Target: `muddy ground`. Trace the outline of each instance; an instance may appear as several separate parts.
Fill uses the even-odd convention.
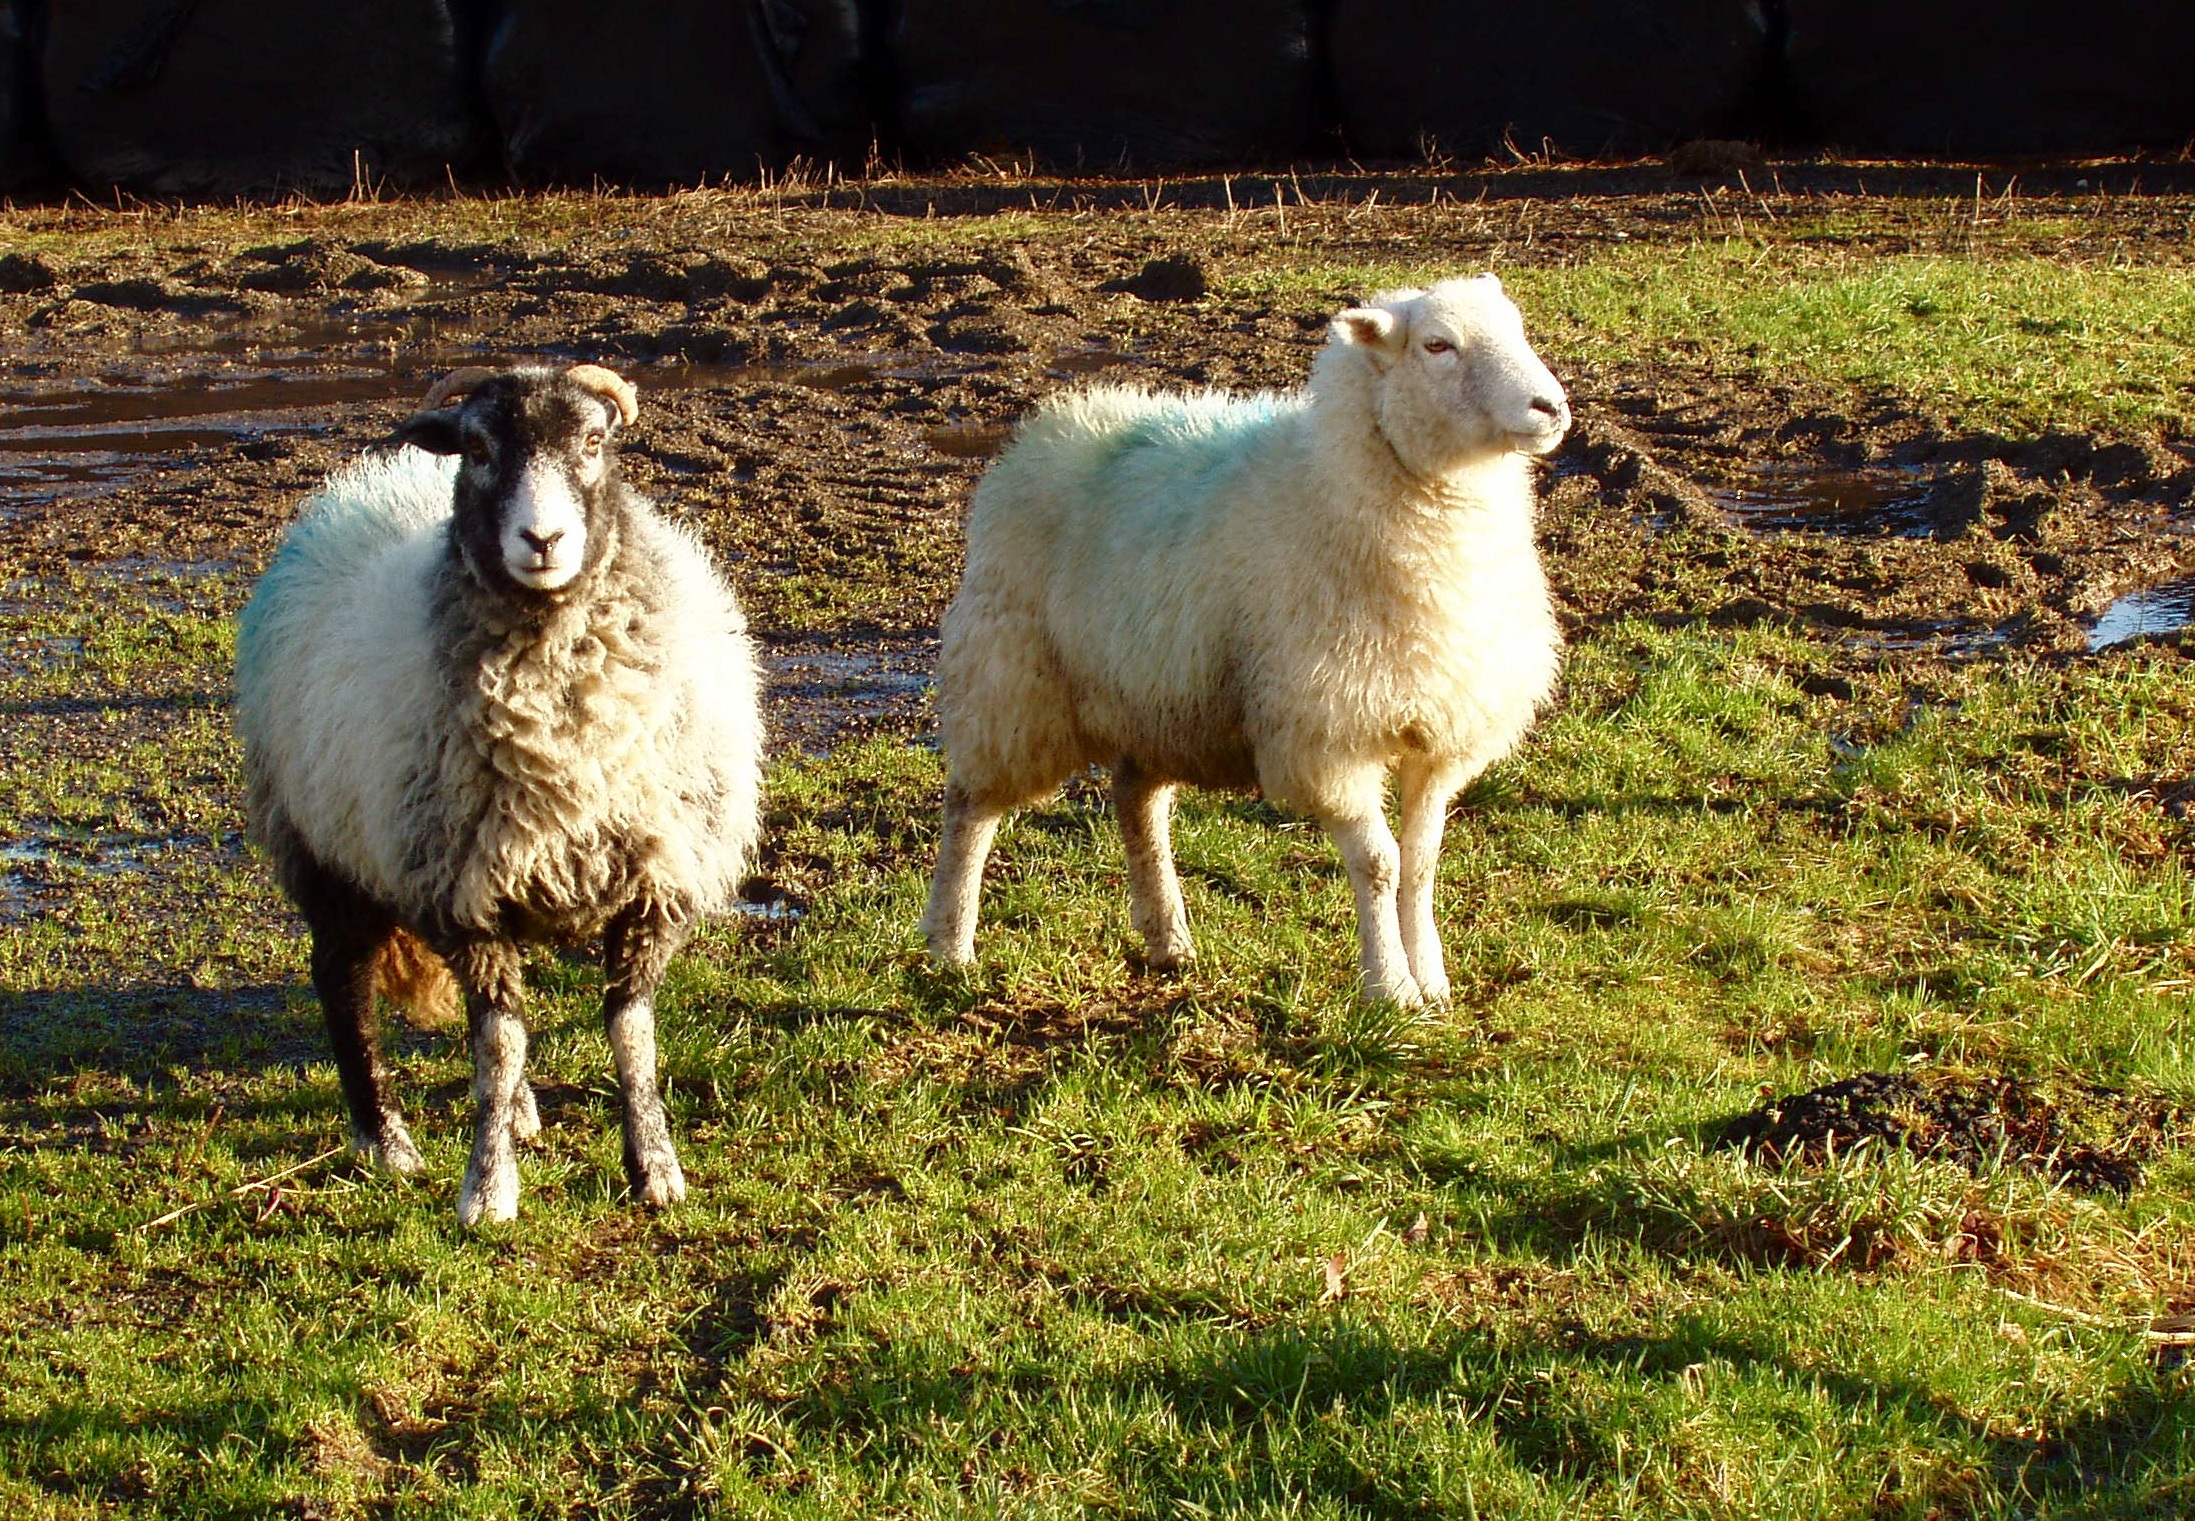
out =
[[[951,590],[966,494],[1011,420],[1048,391],[1096,376],[1164,385],[1270,386],[1301,381],[1331,301],[1231,295],[1229,274],[1259,266],[1271,229],[1210,210],[1060,202],[1057,190],[1015,220],[957,221],[910,189],[881,211],[739,196],[572,200],[521,232],[479,236],[479,202],[312,209],[261,219],[284,236],[237,233],[247,222],[137,215],[137,236],[84,211],[85,238],[0,257],[0,356],[8,415],[0,429],[0,546],[13,580],[135,564],[241,586],[322,472],[387,431],[441,369],[509,355],[607,359],[639,378],[646,415],[624,451],[629,473],[720,551],[780,663],[793,740],[825,743],[841,721],[915,712],[935,618]],[[1801,378],[1720,371],[1677,353],[1595,368],[1549,352],[1575,399],[1579,426],[1549,466],[1543,532],[1564,612],[1578,629],[1626,616],[1788,623],[1817,631],[1854,662],[2023,648],[2077,653],[2114,597],[2195,573],[2195,441],[2067,435],[2020,441],[1948,428],[1918,405]],[[1598,176],[1569,196],[1426,206],[1424,183],[1357,184],[1346,204],[1295,207],[1292,234],[1338,265],[1422,261],[1465,267],[1579,257],[1619,239],[1682,237],[1706,215],[1704,192],[1644,173],[1631,184]],[[2118,196],[2089,216],[2086,237],[2185,258],[2186,197]],[[1893,253],[1918,244],[1892,197],[1862,233]],[[962,209],[1012,210],[1020,191],[995,188]]]

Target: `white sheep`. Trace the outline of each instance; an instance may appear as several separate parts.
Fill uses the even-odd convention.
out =
[[[381,1062],[374,994],[433,993],[444,962],[465,993],[474,1058],[477,1129],[457,1211],[463,1224],[515,1216],[519,1189],[514,1146],[540,1126],[524,1064],[522,941],[605,938],[606,1022],[622,1095],[625,1172],[634,1194],[655,1207],[683,1198],[685,1185],[657,1088],[653,996],[669,961],[696,920],[726,907],[751,864],[757,839],[761,732],[756,661],[738,606],[694,538],[661,520],[619,477],[613,438],[638,415],[632,386],[604,368],[465,370],[442,381],[396,435],[407,447],[371,454],[332,475],[288,534],[240,620],[237,685],[251,830],[312,930],[312,966],[359,1149],[399,1173],[422,1165]]]
[[[1445,810],[1456,792],[1517,744],[1555,684],[1562,644],[1534,543],[1531,457],[1553,450],[1569,428],[1568,404],[1494,275],[1383,294],[1372,305],[1340,312],[1303,393],[1174,396],[1109,386],[1057,398],[1028,419],[973,496],[964,581],[943,620],[938,699],[948,776],[941,847],[922,929],[932,954],[950,964],[971,960],[982,868],[1003,813],[1047,796],[1082,767],[1110,764],[1128,864],[1132,917],[1155,968],[1172,968],[1194,955],[1168,837],[1175,785],[1250,790],[1315,816],[1338,847],[1355,892],[1365,993],[1409,1005],[1450,993],[1431,903]],[[1400,782],[1401,848],[1384,817],[1389,773]]]

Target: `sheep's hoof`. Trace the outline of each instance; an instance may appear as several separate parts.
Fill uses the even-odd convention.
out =
[[[1385,1001],[1405,1010],[1420,1007],[1426,1000],[1415,980],[1405,977],[1389,982],[1367,977],[1364,986],[1364,997],[1370,1001]]]
[[[379,1139],[354,1128],[351,1149],[379,1170],[398,1175],[416,1174],[424,1169],[424,1161],[402,1121],[385,1117]]]
[[[1154,945],[1147,948],[1143,961],[1144,968],[1150,973],[1164,975],[1181,973],[1191,967],[1197,959],[1193,945],[1165,947]]]
[[[514,1139],[519,1142],[528,1142],[540,1133],[542,1126],[535,1092],[530,1083],[521,1081],[514,1099],[511,1127]]]
[[[518,1211],[519,1184],[516,1163],[509,1162],[488,1170],[485,1180],[477,1167],[469,1167],[458,1199],[457,1214],[460,1225],[469,1229],[488,1223],[508,1222],[516,1218]]]
[[[974,964],[975,957],[972,943],[965,945],[933,939],[926,942],[926,948],[931,959],[940,966],[951,968],[965,968]]]
[[[1419,979],[1418,988],[1425,1001],[1431,1004],[1448,1005],[1452,1000],[1451,986],[1446,976],[1435,979]]]
[[[684,1201],[687,1190],[681,1167],[674,1155],[653,1160],[637,1169],[629,1181],[634,1197],[649,1208],[662,1209]]]

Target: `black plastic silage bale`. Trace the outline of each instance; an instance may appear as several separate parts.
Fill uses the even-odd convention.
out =
[[[0,191],[14,190],[37,176],[41,167],[34,149],[31,103],[33,94],[32,70],[34,66],[28,35],[31,19],[27,0],[0,0]]]
[[[1796,124],[1809,138],[1834,148],[1892,155],[2099,153],[2138,147],[2180,148],[2195,136],[2195,5],[2186,0],[2099,0],[2083,5],[2009,5],[1972,1],[1917,5],[1908,0],[1786,0],[1788,80]]]
[[[1331,63],[1343,134],[1353,152],[1371,158],[1415,157],[1430,150],[1473,157],[1552,150],[1584,157],[1658,151],[1687,140],[1742,135],[1752,130],[1771,62],[1769,17],[1758,0],[1593,0],[1525,7],[1479,0],[1333,0]]]
[[[1315,6],[1306,0],[1027,0],[1009,5],[977,0],[901,0],[889,35],[902,144],[914,157],[936,162],[980,152],[1004,158],[1031,153],[1050,166],[1095,171],[1223,166],[1289,159],[1313,145],[1318,126],[1312,44]]]
[[[115,186],[146,194],[243,194],[290,190],[329,195],[360,185],[433,183],[477,152],[481,126],[467,106],[466,70],[445,0],[346,0],[341,4],[301,4],[294,0],[58,0],[47,7],[41,75],[51,137],[70,179],[89,191]]]
[[[529,180],[583,184],[595,179],[645,188],[754,176],[798,157],[856,162],[873,139],[858,21],[854,0],[657,0],[645,6],[604,5],[597,0],[505,0],[504,15],[487,53],[486,94],[513,168]]]

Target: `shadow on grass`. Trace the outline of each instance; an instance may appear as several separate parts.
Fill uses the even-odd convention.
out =
[[[480,1480],[483,1453],[522,1453],[540,1444],[547,1427],[573,1427],[616,1435],[581,1444],[573,1459],[607,1514],[659,1517],[715,1514],[697,1507],[680,1419],[636,1428],[631,1396],[582,1378],[553,1398],[497,1355],[474,1360],[423,1397],[400,1381],[387,1387],[354,1372],[317,1369],[305,1376],[302,1402],[321,1411],[298,1432],[297,1398],[238,1392],[234,1397],[158,1401],[71,1394],[0,1416],[0,1471],[54,1499],[123,1509],[132,1514],[251,1515],[390,1514],[391,1495],[423,1475],[460,1487]],[[773,1251],[720,1279],[713,1294],[636,1379],[640,1396],[674,1402],[712,1398],[730,1369],[769,1329],[761,1309],[782,1285],[797,1252]],[[171,1313],[187,1320],[196,1286],[185,1281]],[[384,1493],[356,1509],[357,1488]]]
[[[1547,1484],[1620,1502],[1677,1409],[1695,1408],[1696,1379],[1709,1368],[1720,1381],[1762,1386],[1759,1420],[1782,1425],[1776,1391],[1803,1393],[1833,1406],[1830,1424],[1854,1446],[1928,1455],[1926,1471],[1902,1471],[1893,1455],[1868,1472],[1853,1451],[1824,1453],[1820,1461],[1874,1496],[1871,1513],[1883,1517],[1966,1514],[1996,1498],[2049,1499],[2053,1517],[2151,1517],[2187,1486],[2195,1392],[2136,1374],[2101,1403],[2032,1438],[2004,1435],[1944,1394],[1910,1381],[1830,1369],[1772,1337],[1735,1334],[1700,1315],[1682,1316],[1662,1335],[1601,1335],[1574,1323],[1523,1339],[1452,1327],[1419,1344],[1401,1344],[1384,1326],[1338,1313],[1329,1321],[1220,1334],[1202,1350],[1158,1358],[1110,1378],[1065,1381],[1072,1404],[1119,1410],[1161,1405],[1166,1429],[1191,1438],[1150,1454],[1121,1453],[1160,1499],[1233,1507],[1338,1504],[1382,1518],[1434,1514],[1443,1498],[1426,1492],[1407,1453],[1374,1467],[1365,1462],[1366,1434],[1426,1429],[1413,1413],[1465,1420],[1491,1433],[1500,1461]],[[831,1385],[794,1399],[784,1413],[805,1430],[829,1429],[860,1445],[910,1429],[986,1422],[986,1406],[1003,1399],[1019,1412],[1060,1393],[1062,1382],[1031,1372],[1002,1375],[910,1360],[917,1343],[877,1351],[869,1364],[837,1365]],[[1203,1470],[1188,1455],[1198,1448],[1219,1455]],[[1604,1402],[1577,1391],[1611,1390]]]
[[[210,990],[179,983],[0,994],[0,1092],[18,1091],[60,1075],[96,1069],[138,1079],[160,1075],[172,1067],[258,1071],[291,1068],[329,1059],[316,1004],[292,1008],[293,983],[269,983]]]
[[[98,696],[0,701],[0,718],[78,716],[115,712],[169,712],[228,707],[232,699],[228,692],[184,691],[170,694],[119,694]]]

